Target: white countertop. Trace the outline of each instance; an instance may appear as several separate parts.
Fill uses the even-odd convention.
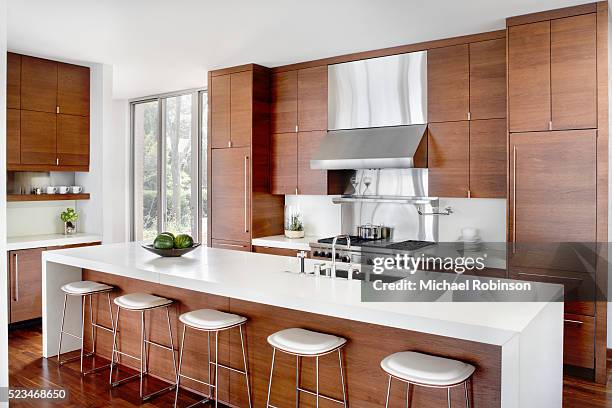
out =
[[[296,258],[202,247],[180,258],[161,258],[143,249],[139,243],[122,243],[98,246],[49,251],[43,253],[43,261],[90,269],[116,275],[249,301],[352,320],[498,345],[504,344],[526,329],[530,322],[538,316],[548,303],[540,302],[503,303],[499,302],[464,302],[460,303],[432,302],[362,302],[360,281],[354,280],[334,279],[297,274],[298,262]],[[307,268],[311,269],[314,261],[307,260]]]
[[[283,235],[274,235],[276,236],[271,236],[252,239],[252,246],[263,246],[275,248],[282,248],[289,249],[306,251],[310,251],[309,242],[315,242],[321,237],[311,236],[305,236],[304,238],[290,239]]]
[[[34,248],[60,246],[97,242],[102,242],[102,236],[100,235],[83,233],[77,233],[73,235],[56,234],[34,235],[30,236],[10,237],[7,238],[7,250],[17,250]]]

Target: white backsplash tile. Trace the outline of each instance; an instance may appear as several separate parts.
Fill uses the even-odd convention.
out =
[[[292,195],[285,195],[285,205],[296,205],[300,207],[300,210],[303,215],[304,229],[306,235],[321,237],[325,237],[334,236],[340,233],[341,214],[340,205],[332,204],[332,196]]]

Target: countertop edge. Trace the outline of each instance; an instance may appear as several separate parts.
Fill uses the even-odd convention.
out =
[[[86,234],[75,236],[65,236],[61,234],[57,234],[58,236],[53,238],[49,237],[42,238],[37,236],[27,237],[16,237],[12,238],[19,241],[15,242],[10,242],[11,238],[9,238],[5,249],[8,251],[46,247],[80,244],[98,242],[102,242],[102,236],[95,234]]]

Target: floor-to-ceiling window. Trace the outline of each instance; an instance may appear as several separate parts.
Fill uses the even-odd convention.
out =
[[[131,106],[133,146],[133,239],[138,240],[150,240],[163,231],[190,234],[198,241],[205,242],[207,205],[206,182],[206,149],[207,93],[202,90],[193,90],[132,101]]]

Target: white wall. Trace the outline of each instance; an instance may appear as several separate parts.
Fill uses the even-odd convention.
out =
[[[6,125],[6,82],[6,0],[0,0],[0,125],[0,147],[0,175],[6,175]],[[8,311],[7,307],[0,307],[0,387],[8,387]],[[5,253],[6,249],[6,221],[6,177],[2,176],[0,181],[0,253]],[[6,262],[0,262],[0,301],[0,305],[8,305],[7,292],[7,277]],[[0,406],[8,406],[8,403],[0,403]]]
[[[340,205],[333,204],[330,196],[290,195],[285,195],[285,205],[290,205],[299,206],[301,212],[303,216],[305,234],[309,236],[322,237],[334,236],[340,233],[340,222],[341,218]]]

